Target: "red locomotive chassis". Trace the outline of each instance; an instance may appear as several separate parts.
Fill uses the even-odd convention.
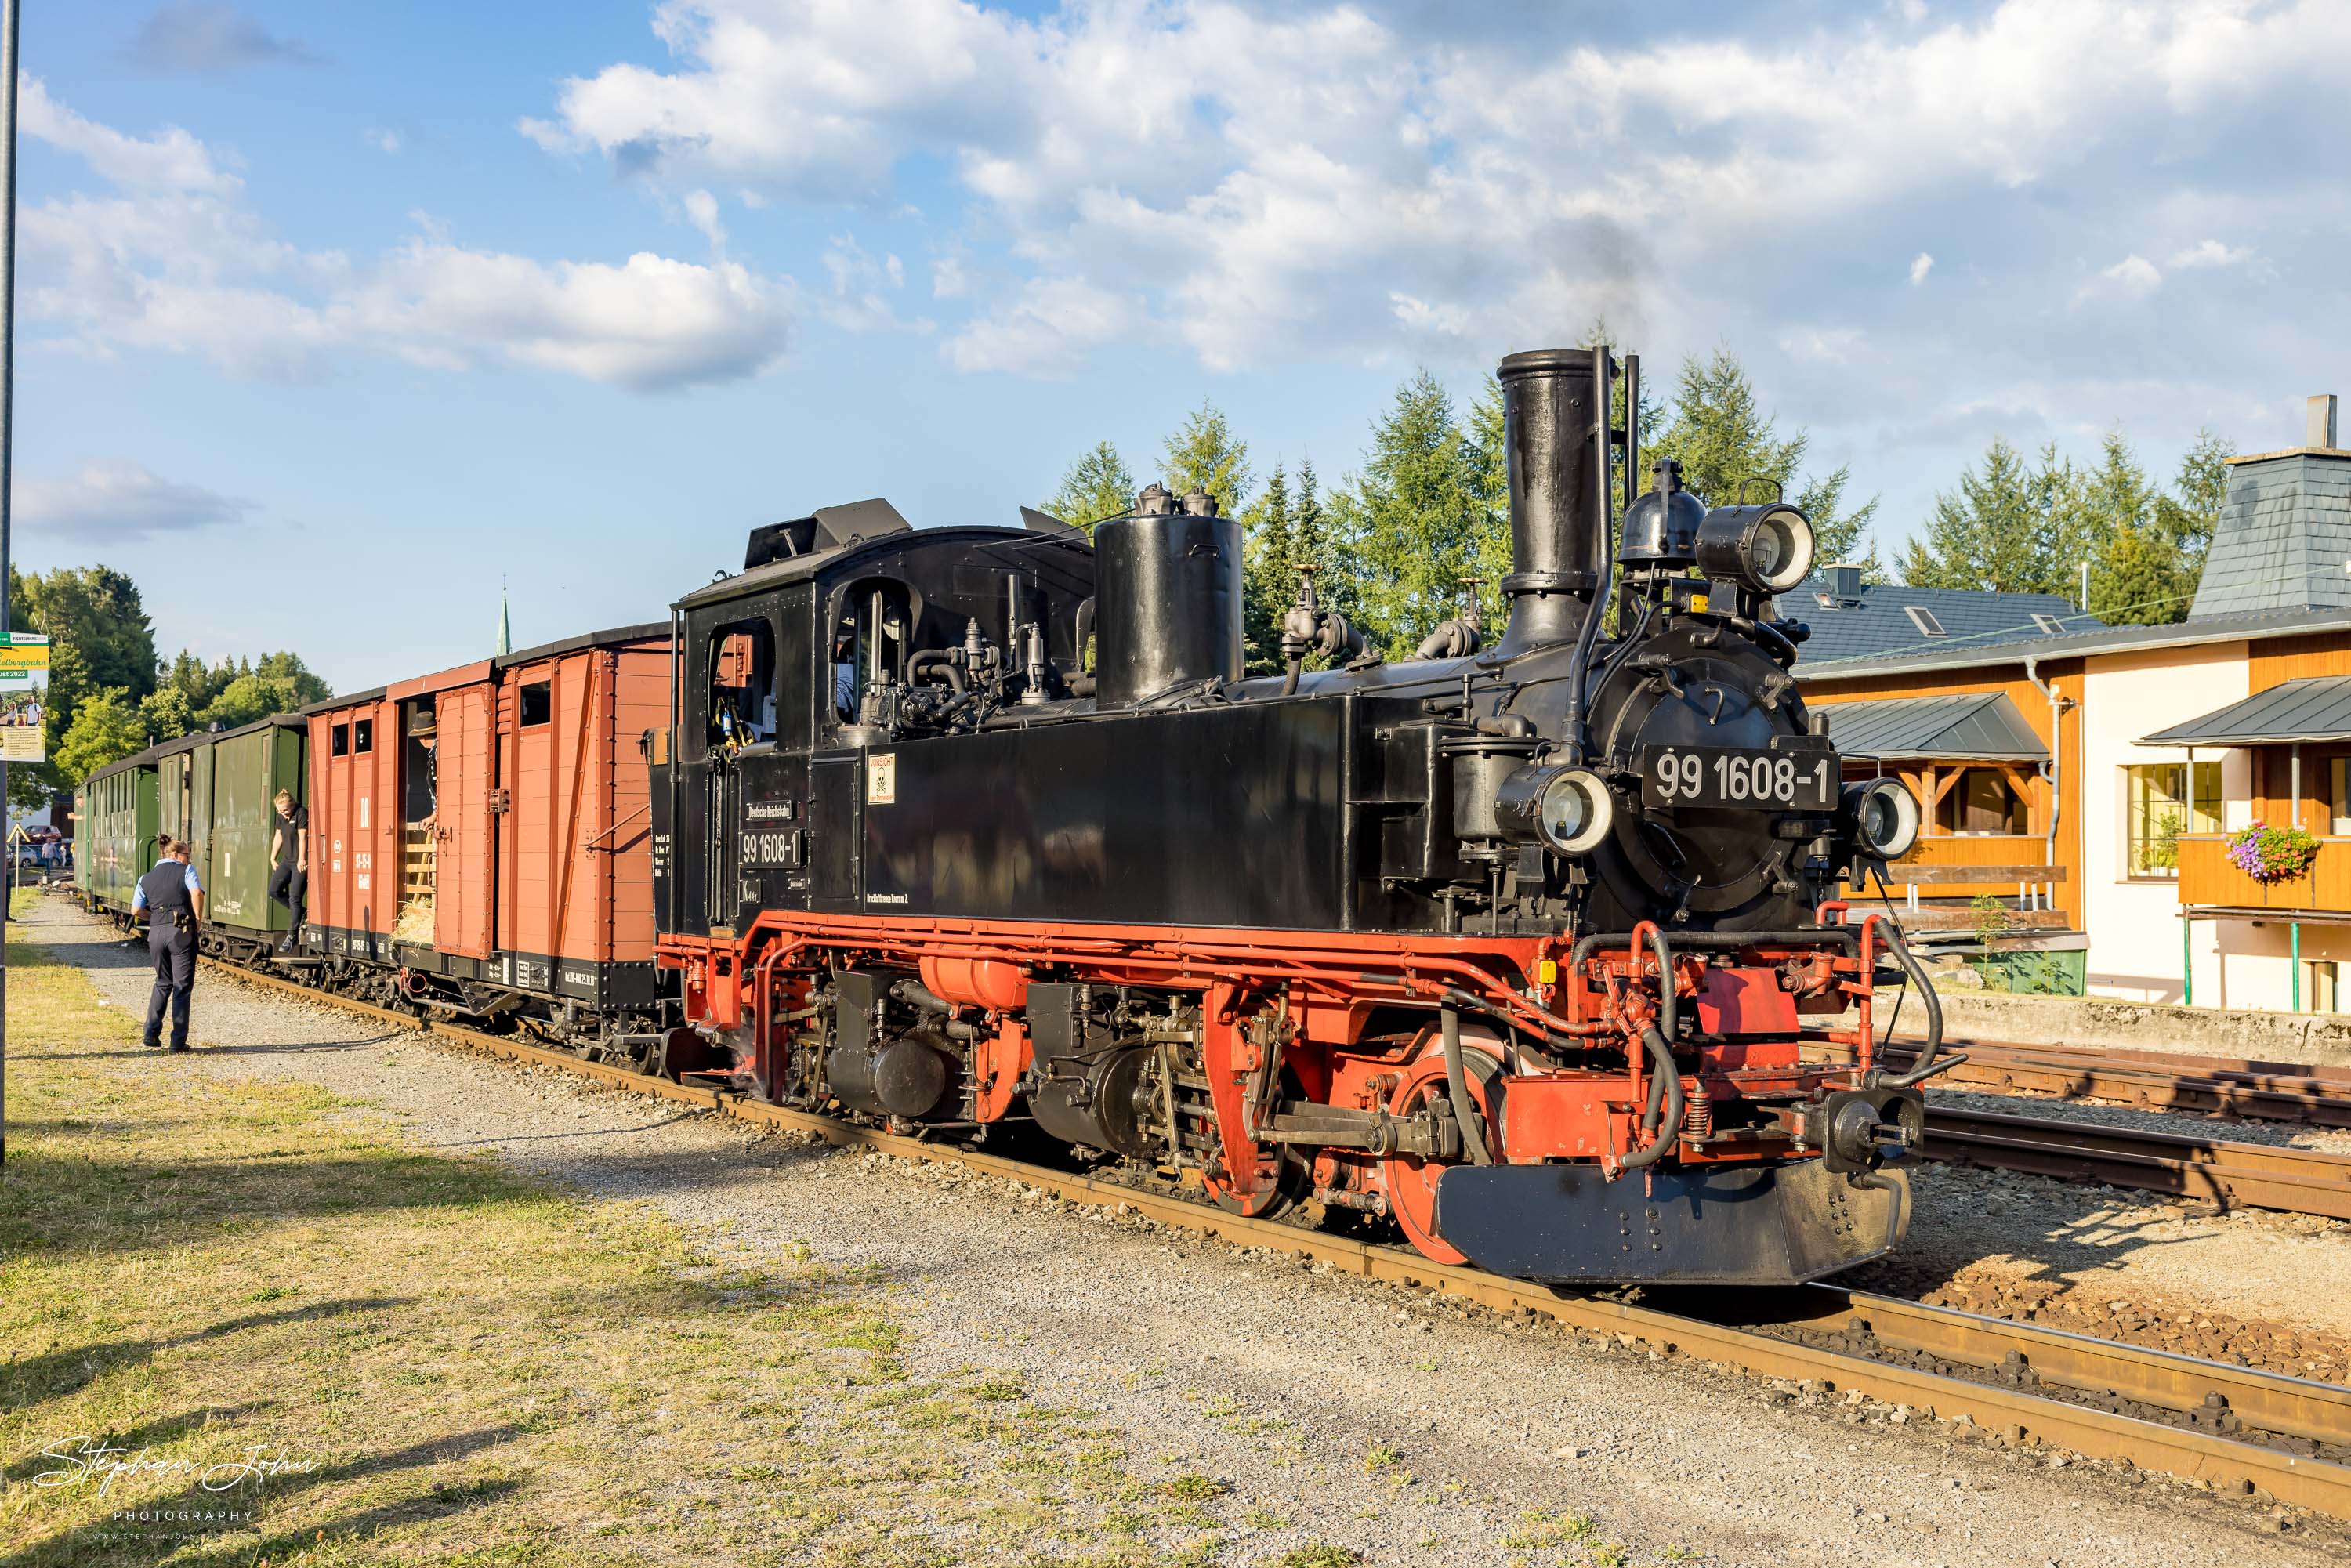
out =
[[[1441,1182],[1492,1181],[1495,1170],[1588,1176],[1660,1225],[1658,1184],[1773,1164],[1778,1178],[1818,1184],[1841,1231],[1838,1267],[1897,1239],[1905,1218],[1895,1188],[1852,1187],[1807,1159],[1800,1124],[1713,1114],[1779,1100],[1793,1105],[1852,1076],[1799,1062],[1804,1040],[1870,1049],[1871,921],[1859,922],[1845,953],[1816,945],[1673,955],[1671,985],[1681,1007],[1696,1007],[1706,1041],[1681,1077],[1687,1113],[1670,1168],[1632,1169],[1643,1146],[1644,1053],[1612,1049],[1651,1021],[1660,976],[1650,948],[1609,948],[1574,963],[1569,939],[992,922],[767,911],[735,936],[662,937],[661,962],[683,972],[684,1015],[734,1052],[702,1058],[703,1071],[763,1093],[795,1078],[792,1053],[816,1049],[823,1037],[806,1005],[829,969],[910,973],[953,1007],[975,1044],[963,1123],[987,1125],[1016,1110],[1014,1085],[1032,1070],[1032,988],[1044,983],[1134,988],[1184,998],[1204,1092],[1165,1109],[1185,1123],[1171,1144],[1196,1148],[1202,1183],[1225,1206],[1252,1214],[1299,1197],[1391,1215],[1418,1249],[1442,1262],[1465,1260],[1436,1220]],[[1462,1150],[1415,1152],[1389,1134],[1447,1092],[1436,1010],[1449,998],[1463,1012],[1469,1088],[1488,1133],[1489,1165],[1459,1164]],[[1523,1035],[1611,1043],[1608,1066],[1540,1064],[1514,1043]],[[1725,1264],[1722,1279],[1806,1272],[1802,1258]],[[697,1037],[681,1030],[670,1066],[693,1071]],[[1331,1142],[1334,1114],[1361,1133],[1351,1146]],[[1646,1246],[1631,1218],[1610,1246]],[[1834,1028],[1805,1030],[1802,1015],[1843,1015]]]
[[[648,775],[639,749],[642,736],[667,724],[670,629],[660,624],[593,633],[320,704],[308,710],[311,864],[308,949],[320,956],[392,964],[410,998],[485,1016],[653,1005],[654,924],[648,834]]]

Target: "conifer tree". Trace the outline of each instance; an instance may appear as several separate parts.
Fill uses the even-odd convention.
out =
[[[1876,497],[1846,512],[1844,493],[1851,480],[1849,465],[1822,476],[1798,476],[1809,447],[1809,434],[1801,428],[1784,439],[1778,434],[1775,418],[1763,412],[1742,365],[1727,349],[1718,349],[1708,359],[1686,358],[1677,372],[1668,414],[1660,428],[1645,416],[1645,423],[1653,433],[1641,460],[1640,489],[1646,490],[1655,460],[1670,458],[1680,465],[1682,483],[1712,507],[1739,502],[1743,486],[1748,502],[1769,500],[1776,490],[1805,512],[1814,529],[1817,562],[1859,561],[1871,579],[1882,574],[1870,528],[1879,503]]]
[[[2095,557],[2091,576],[2090,610],[2102,620],[2117,624],[2161,624],[2183,620],[2191,607],[2211,538],[2226,493],[2229,446],[2208,430],[2201,431],[2182,459],[2172,495],[2155,490],[2116,433],[2106,437],[2105,458],[2088,488],[2092,507],[2109,524]]]
[[[1278,649],[1284,613],[1295,597],[1295,545],[1288,476],[1283,465],[1277,463],[1260,497],[1243,516],[1245,578],[1244,624],[1248,674],[1275,674],[1284,666]]]
[[[1204,489],[1217,499],[1223,515],[1238,517],[1250,507],[1253,473],[1247,443],[1234,436],[1226,415],[1211,402],[1203,402],[1165,443],[1162,483],[1178,498],[1196,489]]]
[[[1346,559],[1343,579],[1350,616],[1391,659],[1405,657],[1437,623],[1460,612],[1465,580],[1478,573],[1480,526],[1486,516],[1480,455],[1459,425],[1449,392],[1424,368],[1400,385],[1390,411],[1374,426],[1364,472],[1333,498],[1333,523]]]
[[[1483,637],[1489,645],[1499,639],[1507,622],[1500,583],[1512,569],[1504,411],[1499,382],[1489,374],[1472,410],[1468,434],[1477,510],[1468,574],[1481,580],[1477,591]]]
[[[1902,564],[1902,580],[1911,586],[2032,592],[2066,591],[2060,579],[2065,570],[2054,551],[2054,516],[2079,487],[2071,466],[2059,462],[2053,445],[2043,448],[2038,467],[2029,466],[2015,446],[1996,436],[1984,453],[1980,475],[1973,465],[1962,472],[1955,493],[1939,494],[1920,538],[1912,540]]]
[[[1094,525],[1104,518],[1123,514],[1134,506],[1138,486],[1113,443],[1105,439],[1072,463],[1064,473],[1059,489],[1042,504],[1041,510],[1083,529],[1090,537]]]

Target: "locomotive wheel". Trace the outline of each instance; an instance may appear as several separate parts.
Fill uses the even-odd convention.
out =
[[[1447,1165],[1403,1154],[1384,1157],[1380,1166],[1392,1215],[1416,1249],[1437,1262],[1457,1265],[1467,1263],[1467,1256],[1443,1240],[1436,1228],[1437,1186]],[[1399,1119],[1416,1115],[1433,1102],[1447,1099],[1447,1075],[1440,1048],[1433,1042],[1412,1066],[1391,1099],[1389,1113]],[[1465,1041],[1465,1073],[1468,1093],[1487,1128],[1489,1147],[1499,1160],[1502,1149],[1492,1109],[1500,1072],[1499,1060],[1479,1046]]]
[[[1203,1186],[1217,1206],[1226,1212],[1251,1218],[1273,1218],[1290,1209],[1306,1194],[1310,1173],[1305,1164],[1285,1150],[1278,1157],[1278,1165],[1270,1178],[1263,1182],[1256,1192],[1244,1198],[1235,1195],[1215,1170],[1203,1170]]]

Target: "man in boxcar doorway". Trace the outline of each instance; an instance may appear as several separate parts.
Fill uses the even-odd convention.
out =
[[[166,837],[158,842],[162,859],[138,882],[132,903],[133,916],[143,910],[150,916],[149,945],[156,970],[145,1021],[143,1042],[149,1049],[162,1046],[162,1027],[167,1001],[171,1009],[172,1030],[169,1051],[187,1051],[190,1009],[196,956],[196,926],[204,915],[205,894],[190,861],[188,842]]]
[[[277,946],[278,953],[290,953],[297,947],[304,922],[307,882],[307,831],[308,821],[307,808],[297,803],[289,790],[280,789],[275,797],[277,819],[273,824],[272,856],[275,868],[267,890],[268,897],[287,906],[290,928]]]

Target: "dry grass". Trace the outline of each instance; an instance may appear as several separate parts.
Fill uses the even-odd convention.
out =
[[[801,1260],[754,1260],[644,1209],[579,1202],[488,1161],[421,1154],[366,1110],[309,1087],[234,1083],[141,1051],[120,1010],[99,1009],[87,977],[20,946],[8,957],[10,1146],[0,1205],[0,1566],[169,1563],[188,1568],[391,1562],[514,1565],[790,1561],[874,1566],[1000,1561],[1036,1564],[1213,1561],[1253,1517],[1249,1500],[1205,1476],[1156,1486],[1135,1479],[1121,1437],[1035,1398],[1018,1377],[980,1369],[938,1383],[912,1379],[898,1358],[903,1329],[873,1284]],[[74,1466],[42,1454],[79,1437],[164,1468],[67,1486],[38,1481]],[[194,1472],[251,1451],[303,1467],[211,1492]],[[246,1515],[202,1522],[117,1521],[122,1510]]]

